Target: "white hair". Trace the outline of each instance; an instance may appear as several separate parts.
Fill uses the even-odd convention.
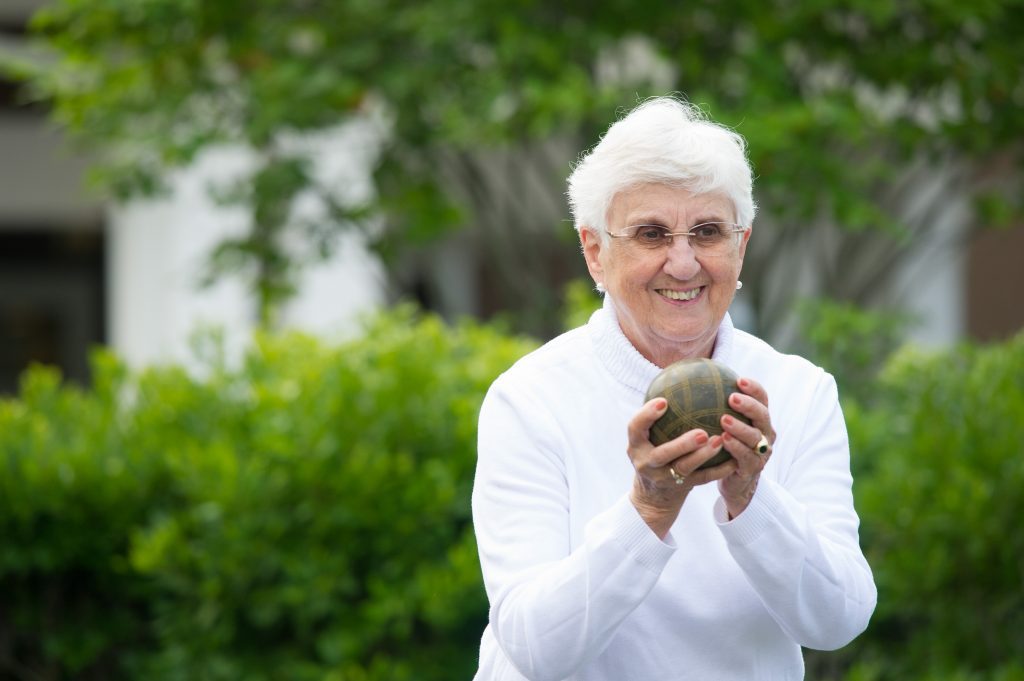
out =
[[[605,236],[608,209],[616,194],[641,184],[652,183],[680,187],[696,194],[717,193],[729,199],[733,205],[736,223],[747,228],[752,224],[756,210],[752,195],[752,171],[746,155],[746,143],[739,134],[711,121],[696,106],[671,97],[658,97],[643,102],[622,119],[613,124],[595,147],[581,156],[568,180],[568,198],[576,229],[588,228]]]

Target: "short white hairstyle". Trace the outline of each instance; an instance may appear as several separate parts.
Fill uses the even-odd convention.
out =
[[[607,215],[611,202],[617,194],[641,184],[653,183],[683,188],[695,194],[720,193],[732,202],[737,224],[750,227],[757,211],[752,194],[752,170],[746,155],[746,143],[739,134],[712,121],[696,106],[672,97],[659,97],[645,101],[611,126],[596,146],[581,156],[568,179],[568,199],[576,230],[587,228],[605,235]]]

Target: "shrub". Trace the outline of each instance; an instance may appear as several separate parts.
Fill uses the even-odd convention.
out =
[[[0,567],[0,677],[17,679],[94,678],[116,677],[121,666],[149,643],[145,624],[146,580],[129,566],[130,535],[141,519],[171,505],[171,491],[163,464],[130,445],[117,396],[125,379],[123,368],[106,355],[97,359],[95,388],[89,394],[61,384],[59,375],[52,369],[37,367],[24,376],[20,400],[0,401]]]
[[[562,320],[562,326],[566,331],[586,324],[593,313],[603,305],[603,297],[597,293],[593,282],[588,278],[578,278],[570,281],[563,289],[564,301]]]
[[[237,371],[214,362],[200,379],[172,366],[131,376],[108,354],[97,358],[95,389],[85,393],[61,386],[55,373],[40,368],[27,373],[20,399],[0,404],[0,445],[5,471],[0,482],[0,634],[0,675],[24,678],[271,679],[447,679],[471,677],[486,612],[469,515],[477,410],[487,385],[532,344],[468,322],[454,329],[404,308],[373,320],[361,339],[335,347],[299,335],[260,338]]]
[[[1021,567],[1024,538],[1017,525],[1024,513],[1024,343],[1024,333],[1004,344],[988,347],[963,346],[950,351],[927,354],[907,350],[892,359],[881,379],[884,400],[877,409],[884,414],[889,427],[865,432],[857,445],[874,469],[859,484],[858,499],[864,518],[864,541],[876,570],[880,596],[871,643],[910,669],[960,669],[986,672],[1024,659],[1024,572]]]
[[[838,657],[857,664],[846,678],[850,681],[877,679],[963,679],[967,681],[1024,679],[1024,572],[1021,568],[1024,535],[1016,525],[1024,515],[1024,333],[1006,343],[985,347],[966,345],[934,353],[906,347],[891,358],[872,389],[872,404],[845,403],[854,461],[856,502],[862,521],[861,537],[879,589],[879,603],[868,631]]]
[[[802,344],[801,352],[814,362],[828,368],[845,394],[867,404],[873,399],[877,373],[898,346],[907,329],[913,325],[913,320],[904,313],[874,311],[862,309],[856,306],[827,299],[806,299],[799,304]]]

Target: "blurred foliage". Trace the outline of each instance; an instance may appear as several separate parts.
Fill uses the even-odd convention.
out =
[[[564,296],[563,329],[569,330],[586,324],[593,312],[600,308],[603,302],[602,295],[596,292],[592,282],[588,279],[575,279],[565,287]]]
[[[1024,333],[1003,344],[984,347],[965,345],[950,351],[930,352],[906,348],[889,360],[878,386],[880,397],[877,406],[849,420],[855,456],[864,459],[856,496],[863,519],[862,539],[875,570],[880,597],[870,636],[865,642],[869,657],[899,662],[894,671],[943,670],[988,671],[1015,665],[1017,679],[1024,676],[1024,574],[1019,556],[1024,555],[1024,534],[1015,529],[1024,510],[1024,355]]]
[[[358,225],[368,206],[347,205],[331,187],[318,186],[305,170],[305,153],[286,142],[297,132],[323,130],[357,115],[383,111],[388,138],[377,168],[378,211],[389,217],[386,229],[368,231],[388,261],[454,225],[488,221],[489,214],[465,215],[437,185],[440,150],[470,151],[566,136],[591,142],[606,127],[613,111],[647,96],[679,91],[749,138],[763,214],[778,216],[794,234],[776,245],[795,244],[821,214],[849,229],[905,230],[893,208],[910,202],[901,189],[901,169],[916,160],[931,168],[964,167],[955,177],[958,191],[979,195],[982,210],[1005,218],[1021,214],[1021,131],[1024,127],[1024,40],[1024,6],[1017,0],[884,2],[877,0],[800,2],[648,2],[641,8],[618,0],[559,3],[434,0],[412,3],[390,0],[329,2],[217,0],[54,0],[33,21],[33,30],[54,56],[42,65],[7,59],[6,70],[30,83],[32,96],[54,102],[54,118],[85,143],[106,150],[96,176],[120,197],[152,193],[168,168],[190,163],[202,151],[225,142],[252,148],[257,162],[237,199],[251,211],[251,237],[230,247],[215,272],[241,268],[261,295],[264,317],[293,290],[297,256],[284,247],[286,232],[303,227],[300,238],[319,242],[313,256],[331,251],[326,225],[295,225],[289,212],[301,192],[312,192],[333,208],[326,222],[335,227]],[[569,157],[556,176],[540,178],[561,192]]]
[[[903,314],[866,310],[850,304],[823,299],[805,300],[800,306],[802,324],[803,354],[815,363],[828,368],[846,394],[865,404],[870,404],[874,399],[876,376],[888,358],[901,343],[905,332],[913,323]]]
[[[260,338],[239,369],[212,362],[199,379],[172,365],[132,376],[108,353],[96,356],[94,387],[86,393],[62,385],[53,370],[38,367],[26,373],[19,399],[0,401],[0,593],[0,677],[14,679],[244,679],[444,680],[471,677],[486,610],[470,520],[470,498],[478,405],[490,382],[533,344],[471,323],[454,328],[404,308],[371,321],[363,338],[333,347],[300,335]]]
[[[354,681],[470,679],[487,610],[469,518],[477,412],[485,390],[498,373],[537,344],[486,324],[448,325],[404,307],[368,321],[363,337],[333,346],[301,335],[261,336],[239,367],[226,366],[213,336],[198,344],[205,362],[200,377],[170,365],[133,376],[109,353],[95,356],[94,384],[87,392],[63,385],[53,370],[37,367],[25,374],[19,397],[0,402],[0,675],[12,679],[316,679]],[[930,352],[903,347],[884,366],[869,395],[863,403],[840,383],[850,434],[861,537],[879,588],[879,605],[867,632],[840,652],[807,652],[808,679],[1018,681],[1024,677],[1024,609],[1023,534],[1014,530],[1024,508],[1024,334],[1004,343]],[[569,293],[581,315],[596,299],[582,283]],[[825,327],[843,335],[847,325],[829,322]]]
[[[1021,568],[1024,536],[1013,528],[1024,511],[1024,499],[1019,492],[1024,482],[1024,332],[1001,344],[987,346],[964,344],[953,349],[928,351],[908,345],[891,352],[898,319],[820,303],[807,308],[812,314],[809,332],[818,361],[837,376],[850,436],[857,508],[861,518],[861,539],[879,589],[879,603],[867,632],[845,649],[832,653],[808,651],[808,678],[877,681],[892,679],[1017,681],[1024,678],[1024,574]]]

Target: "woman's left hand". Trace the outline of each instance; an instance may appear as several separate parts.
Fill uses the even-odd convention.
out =
[[[730,519],[737,517],[748,505],[756,490],[760,474],[771,455],[776,434],[771,425],[768,407],[768,396],[763,386],[750,378],[740,378],[738,384],[742,393],[732,393],[729,397],[729,404],[731,408],[750,419],[750,425],[728,415],[722,416],[724,448],[731,454],[738,464],[734,472],[719,481],[719,490],[725,502]],[[763,454],[757,450],[762,436],[768,441],[768,448]]]

